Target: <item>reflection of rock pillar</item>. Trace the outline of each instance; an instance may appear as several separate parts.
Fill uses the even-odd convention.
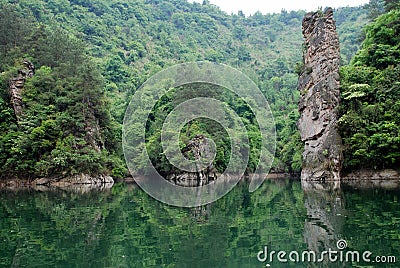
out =
[[[304,226],[304,239],[308,246],[308,250],[316,252],[317,256],[321,256],[322,251],[329,250],[329,248],[333,250],[337,250],[336,244],[338,240],[342,239],[341,234],[345,219],[345,212],[344,197],[339,185],[335,182],[327,183],[318,183],[302,181],[302,185],[305,195],[305,205],[307,212],[307,219]],[[326,259],[324,263],[326,267],[331,267],[327,259]]]
[[[299,80],[298,87],[301,93],[299,104],[299,109],[301,116],[298,123],[302,141],[305,143],[305,149],[303,155],[303,162],[302,179],[309,180],[322,180],[320,179],[336,180],[340,179],[339,175],[341,168],[343,159],[341,138],[337,129],[337,108],[339,104],[339,88],[340,84],[339,69],[340,60],[339,41],[333,16],[333,11],[329,8],[325,13],[321,12],[309,13],[304,17],[303,24],[303,34],[305,38],[305,43],[306,49],[304,57],[304,66]]]
[[[202,206],[193,208],[191,209],[191,213],[193,221],[200,223],[204,223],[209,221],[208,220],[210,215],[211,208],[211,204],[207,204]]]

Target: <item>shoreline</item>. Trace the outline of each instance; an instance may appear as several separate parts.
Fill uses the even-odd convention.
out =
[[[42,189],[46,188],[53,189],[84,188],[96,189],[111,188],[116,183],[136,184],[135,180],[132,176],[124,178],[112,178],[111,176],[100,174],[96,176],[92,176],[85,174],[80,174],[69,177],[59,178],[41,178],[33,180],[15,179],[0,179],[0,189],[20,189],[29,188],[36,189],[34,188]],[[349,183],[353,184],[359,182],[371,182],[370,185],[377,185],[381,182],[387,182],[400,181],[400,170],[388,169],[381,170],[363,169],[345,173],[341,178],[341,182]],[[291,179],[296,180],[301,180],[299,174],[283,173],[269,173],[266,178],[268,180]],[[248,180],[248,176],[245,176],[244,181]],[[320,183],[322,181],[315,181],[316,183]]]

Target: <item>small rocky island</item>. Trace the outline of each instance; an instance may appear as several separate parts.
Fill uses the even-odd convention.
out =
[[[343,160],[342,143],[337,124],[340,93],[339,89],[340,85],[339,67],[340,63],[340,55],[339,40],[333,16],[333,10],[329,8],[324,12],[307,13],[303,20],[303,33],[305,40],[305,45],[304,64],[299,80],[298,85],[301,95],[299,102],[299,109],[301,116],[298,122],[298,127],[300,131],[302,141],[305,143],[305,149],[303,155],[303,166],[301,176],[302,180],[340,180],[340,173]]]
[[[197,187],[209,184],[210,183],[217,179],[217,172],[215,168],[212,164],[203,170],[197,163],[196,166],[197,172],[176,172],[171,174],[166,177],[171,182],[177,185],[187,187]],[[197,161],[203,156],[208,156],[212,155],[212,150],[210,146],[209,141],[204,135],[197,135],[192,139],[190,140],[182,150],[183,155],[187,158],[192,158]]]

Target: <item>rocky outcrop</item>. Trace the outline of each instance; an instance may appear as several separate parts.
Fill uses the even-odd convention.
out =
[[[69,177],[61,178],[41,178],[34,181],[33,180],[33,185],[41,185],[61,187],[65,187],[73,185],[92,185],[111,184],[111,186],[114,182],[113,178],[109,176],[100,174],[100,175],[95,176],[91,176],[86,174],[78,174]]]
[[[304,66],[301,74],[299,78],[298,87],[301,93],[299,104],[299,109],[301,116],[298,122],[298,128],[300,131],[302,141],[306,144],[303,156],[302,180],[339,180],[343,159],[341,138],[338,132],[337,124],[339,99],[340,95],[339,89],[340,83],[339,70],[340,56],[339,41],[333,16],[333,11],[330,7],[324,12],[309,13],[304,17],[303,24],[303,33],[305,40],[306,51],[304,57]]]
[[[213,181],[217,178],[216,170],[212,164],[205,169],[202,169],[200,165],[196,163],[197,172],[178,172],[167,176],[167,179],[177,185],[187,187],[197,187],[208,184]],[[212,155],[212,150],[208,140],[205,136],[201,135],[197,135],[187,143],[187,145],[181,150],[184,156],[189,159],[199,160],[201,157],[205,157],[210,158]]]
[[[400,180],[400,171],[396,170],[389,169],[381,170],[367,170],[363,169],[365,170],[358,170],[344,175],[342,178],[343,181],[385,181],[396,180]]]
[[[79,174],[68,177],[40,178],[32,181],[25,179],[18,179],[0,180],[0,189],[16,190],[31,189],[42,191],[61,190],[65,190],[74,192],[78,193],[82,193],[89,192],[95,190],[103,190],[111,188],[114,184],[113,178],[109,176],[100,174],[96,176],[92,176],[85,174]]]
[[[20,116],[22,115],[23,111],[22,93],[24,85],[26,79],[32,77],[34,74],[34,66],[28,59],[24,59],[23,63],[24,67],[18,70],[18,76],[11,79],[10,80],[9,88],[9,92],[11,99],[11,101],[17,121],[19,121]]]
[[[102,152],[100,151],[105,148],[105,145],[104,140],[102,135],[98,118],[96,118],[95,111],[91,108],[91,104],[89,103],[88,102],[87,110],[85,114],[85,141],[89,143],[92,147],[94,149],[98,152]]]

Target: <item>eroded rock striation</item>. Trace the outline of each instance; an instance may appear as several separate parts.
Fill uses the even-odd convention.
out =
[[[28,59],[24,59],[23,63],[24,67],[18,70],[18,76],[11,79],[10,80],[9,88],[9,92],[11,99],[11,101],[17,121],[19,121],[19,119],[22,114],[23,110],[22,93],[24,85],[26,79],[32,77],[34,74],[34,70],[35,70],[34,66]]]
[[[340,94],[339,88],[340,84],[339,68],[340,62],[340,55],[339,40],[333,16],[333,10],[329,8],[324,12],[307,13],[303,20],[303,33],[305,40],[305,45],[304,66],[301,74],[299,78],[298,87],[301,93],[299,104],[300,117],[298,124],[302,140],[305,144],[305,149],[303,155],[303,159],[302,180],[339,180],[343,159],[341,138],[338,132],[337,123],[338,113],[337,109],[339,104]]]

